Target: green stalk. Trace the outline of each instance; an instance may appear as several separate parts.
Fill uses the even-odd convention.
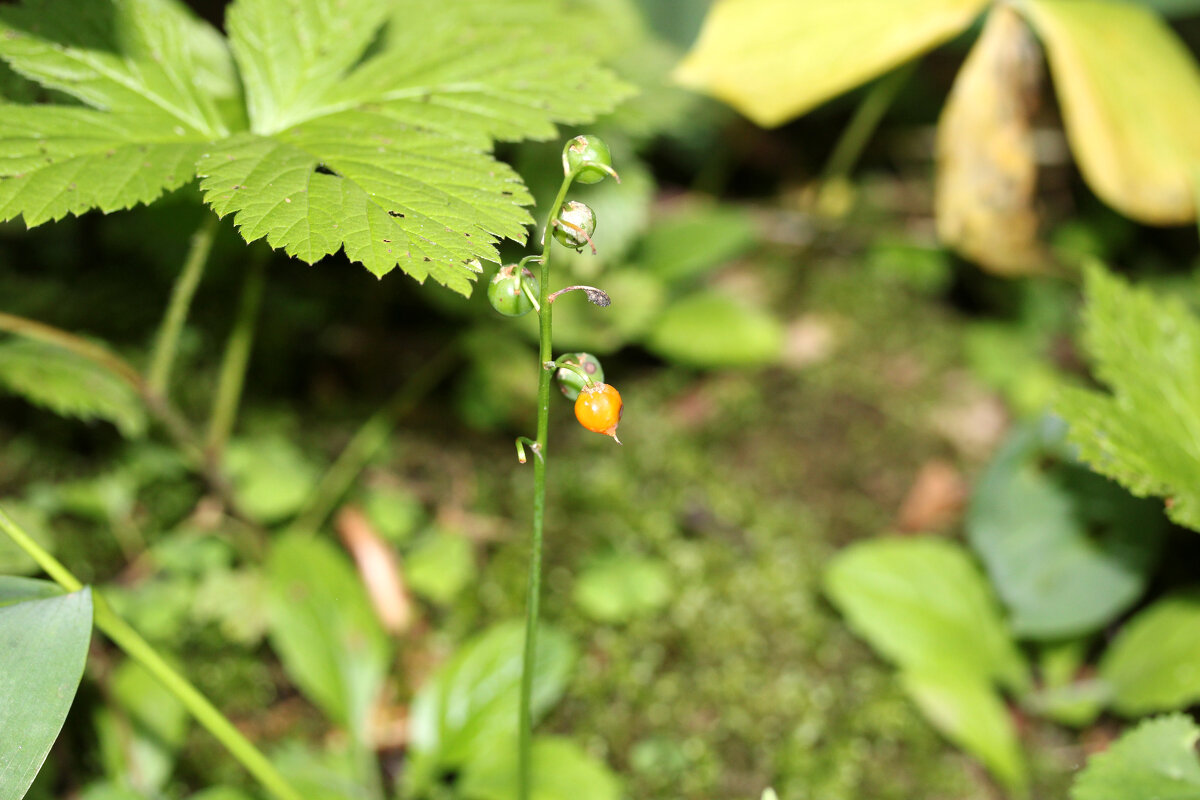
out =
[[[882,78],[872,86],[859,104],[851,120],[839,138],[821,174],[821,183],[827,183],[833,180],[847,178],[860,158],[864,149],[899,92],[915,72],[917,63],[913,62],[895,70]]]
[[[313,533],[323,525],[360,473],[376,456],[388,440],[398,420],[405,414],[445,376],[456,360],[454,346],[447,346],[419,368],[392,397],[386,404],[366,421],[326,472],[291,526],[292,530]]]
[[[221,454],[232,432],[243,388],[246,371],[265,282],[266,257],[260,252],[250,257],[252,261],[246,276],[233,329],[227,342],[206,438],[206,448],[209,460],[219,464]]]
[[[552,361],[552,304],[548,302],[552,243],[551,233],[553,221],[557,218],[575,174],[570,172],[564,179],[557,196],[550,209],[542,239],[542,254],[539,299],[539,339],[537,433],[538,457],[534,459],[534,478],[533,523],[527,601],[527,611],[519,711],[518,768],[518,800],[529,800],[532,784],[532,695],[540,606],[543,536],[546,499],[546,461],[548,454],[549,407],[552,370],[546,369],[546,363]]]
[[[148,375],[148,385],[154,394],[164,398],[168,396],[170,374],[176,353],[179,338],[197,287],[200,281],[219,226],[219,218],[206,212],[204,220],[192,237],[182,270],[177,277],[173,287],[167,310],[159,331]]]
[[[118,647],[154,675],[231,754],[278,800],[302,800],[300,794],[292,788],[266,757],[206,698],[185,678],[171,667],[148,642],[112,610],[102,596],[93,592],[95,625]],[[38,564],[52,579],[69,592],[79,591],[83,584],[64,566],[40,546],[0,509],[0,529]]]

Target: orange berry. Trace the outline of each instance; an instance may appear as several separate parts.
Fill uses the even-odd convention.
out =
[[[622,399],[618,391],[612,386],[602,383],[594,383],[583,388],[575,402],[575,415],[582,426],[591,431],[611,436],[620,444],[616,431],[623,409]]]

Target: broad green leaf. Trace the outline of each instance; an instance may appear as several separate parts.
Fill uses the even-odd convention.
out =
[[[764,365],[776,361],[781,354],[784,337],[783,326],[765,310],[750,306],[715,290],[706,290],[688,296],[668,306],[660,315],[646,342],[648,348],[660,357],[685,365],[708,368]]]
[[[1200,762],[1197,758],[1196,745],[1200,732],[1193,720],[1183,715],[1171,715],[1142,722],[1137,728],[1125,734],[1106,751],[1093,756],[1076,780],[1071,790],[1071,800],[1145,800],[1150,797],[1177,800],[1193,800],[1200,797]]]
[[[63,594],[64,590],[55,583],[43,580],[5,575],[0,575],[0,607],[6,606],[28,600],[52,598]]]
[[[272,759],[283,775],[304,800],[378,800],[369,787],[370,781],[362,773],[362,757],[344,743],[327,743],[321,746],[303,744],[295,737],[282,744]]]
[[[1142,595],[1149,573],[1156,563],[1165,529],[1165,519],[1154,505],[1130,496],[1113,483],[1070,464],[1045,465],[1054,450],[1053,443],[1043,445],[1039,430],[1028,426],[1011,437],[975,487],[966,523],[970,544],[984,562],[997,592],[1009,610],[1013,633],[1025,638],[1054,639],[1091,632],[1113,621]]]
[[[1132,717],[1158,711],[1181,709],[1200,701],[1200,592],[1192,591],[1161,599],[1127,623],[1105,653],[1099,667],[1099,676],[1111,686],[1113,708],[1123,715]]]
[[[0,342],[0,386],[58,414],[86,420],[101,419],[111,422],[126,436],[138,436],[144,432],[146,425],[144,408],[135,390],[126,382],[89,360],[56,346],[36,341],[12,339]],[[0,180],[0,192],[6,183]]]
[[[966,28],[989,0],[841,0],[837,2],[796,2],[792,0],[717,0],[710,10],[696,43],[677,69],[675,78],[686,86],[707,92],[729,103],[761,126],[776,126],[948,40]]]
[[[91,106],[7,106],[0,118],[0,220],[23,216],[29,226],[93,208],[108,211],[144,203],[199,176],[205,199],[220,216],[231,215],[248,242],[259,239],[311,263],[341,250],[379,276],[399,266],[419,281],[429,277],[467,295],[476,274],[467,262],[497,259],[500,238],[525,239],[530,197],[514,172],[490,153],[495,139],[553,138],[557,123],[582,123],[610,110],[632,90],[599,64],[581,39],[547,41],[538,26],[547,21],[569,28],[582,18],[570,5],[553,0],[529,0],[520,5],[521,17],[500,28],[492,7],[477,0],[452,0],[432,6],[410,0],[234,0],[227,12],[228,41],[176,0],[29,0],[0,10],[0,58],[21,74]]]
[[[266,565],[269,582],[270,640],[293,682],[336,723],[347,726],[355,737],[365,742],[371,714],[390,662],[390,643],[373,611],[360,579],[345,555],[324,539],[289,533],[275,539]]]
[[[274,434],[235,440],[228,449],[225,464],[239,502],[244,511],[259,521],[270,524],[289,518],[301,508],[313,490],[318,476],[317,468],[291,440],[279,435]]]
[[[1179,224],[1195,219],[1194,172],[1200,165],[1200,141],[1192,133],[1200,127],[1200,69],[1185,45],[1153,11],[1133,3],[1110,0],[1032,0],[1021,5],[1044,44],[1073,154],[1090,186],[1100,198],[1123,214],[1148,224]]]
[[[472,580],[477,572],[471,542],[463,535],[439,532],[422,539],[406,556],[404,562],[404,575],[411,589],[419,595],[439,604],[449,604]]]
[[[616,775],[603,763],[569,740],[556,737],[540,737],[533,742],[531,800],[619,800],[622,796],[620,783]],[[463,768],[461,780],[455,789],[464,800],[510,800],[517,795],[517,744],[515,738],[507,741],[501,740],[483,750]]]
[[[901,672],[901,681],[904,688],[928,719],[950,740],[978,759],[1010,790],[1022,795],[1026,793],[1028,777],[1012,716],[990,681],[964,671],[931,673]]]
[[[524,625],[515,621],[498,625],[463,644],[458,652],[435,673],[414,698],[410,719],[410,743],[415,757],[412,781],[426,780],[438,768],[457,768],[494,746],[495,741],[515,737],[516,731],[524,640]],[[562,694],[575,660],[575,649],[568,637],[555,629],[542,626],[538,636],[532,711],[535,720],[543,716]]]
[[[1168,495],[1167,514],[1176,522],[1200,531],[1200,412],[1195,403],[1200,394],[1200,323],[1181,301],[1134,288],[1095,265],[1086,274],[1083,346],[1093,362],[1096,377],[1111,388],[1113,394],[1077,389],[1064,389],[1056,409],[1070,423],[1069,440],[1079,448],[1080,458],[1097,471],[1116,480],[1137,496]]]
[[[0,800],[20,800],[32,782],[60,731],[81,679],[92,629],[92,596],[89,588],[74,593],[43,599],[29,600],[0,608]]]
[[[854,544],[836,556],[825,573],[825,591],[853,628],[883,655],[908,673],[931,675],[946,673],[977,676],[981,680],[995,680],[1010,688],[1021,689],[1028,684],[1027,669],[1001,617],[986,580],[961,547],[942,539],[885,537]]]
[[[576,604],[592,618],[602,622],[622,622],[659,611],[670,599],[672,586],[670,574],[663,562],[645,557],[614,555],[590,565],[578,576],[572,596]]]

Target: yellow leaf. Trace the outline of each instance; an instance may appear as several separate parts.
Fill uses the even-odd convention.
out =
[[[936,191],[935,200],[938,233],[942,242],[989,270],[1009,275],[1033,272],[1045,262],[1045,253],[1038,240],[1038,218],[1035,210],[1037,167],[1032,121],[1040,97],[1042,61],[1039,47],[1025,21],[1008,5],[997,5],[992,11],[982,34],[957,77],[938,126]]]
[[[846,91],[949,39],[967,27],[989,0],[717,0],[706,18],[698,40],[674,73],[677,82],[723,99],[760,125],[774,127]]]
[[[1148,224],[1182,224],[1196,217],[1192,180],[1200,161],[1200,71],[1187,49],[1159,17],[1139,5],[1111,0],[1030,0],[1022,6],[1044,43],[1063,113],[1068,140],[1084,177],[1099,197],[1123,214]]]

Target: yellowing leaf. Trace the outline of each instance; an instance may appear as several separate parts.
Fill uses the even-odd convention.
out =
[[[718,0],[707,17],[696,45],[676,70],[675,79],[684,85],[717,96],[763,126],[776,126],[953,37],[969,25],[988,0]]]
[[[1045,46],[1064,117],[1068,139],[1083,175],[1099,197],[1125,215],[1149,224],[1181,224],[1195,218],[1195,204],[1191,181],[1200,159],[1200,71],[1186,47],[1152,11],[1134,4],[1109,0],[1032,0],[1024,8]]]
[[[1041,80],[1041,59],[1039,49],[1025,21],[1008,5],[993,8],[981,37],[957,77],[938,125],[936,201],[937,228],[941,241],[983,267],[1002,274],[1021,274],[1036,270],[1046,259],[1038,240],[1038,219],[1034,206],[1037,170],[1032,119],[1037,107]]]

